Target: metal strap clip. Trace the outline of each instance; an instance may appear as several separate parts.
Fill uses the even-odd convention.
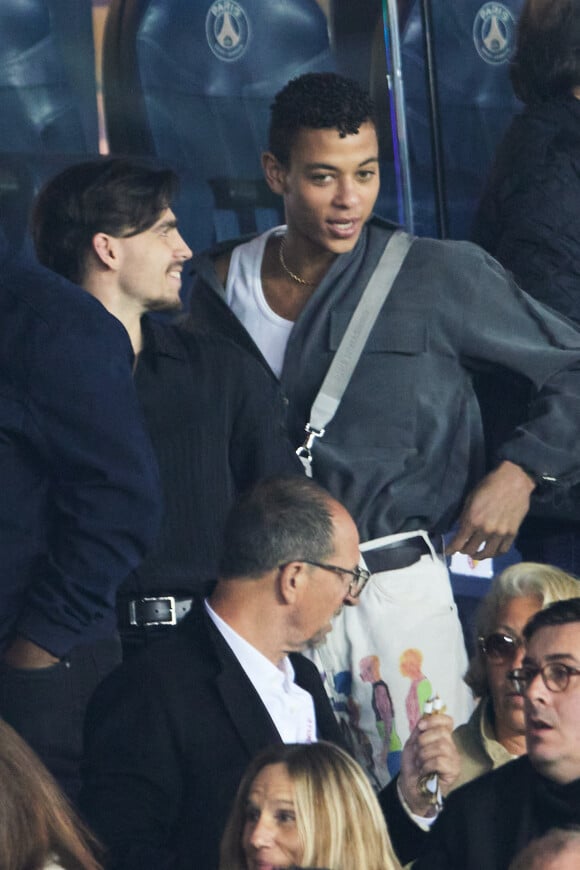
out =
[[[305,430],[307,434],[304,443],[295,450],[296,454],[301,461],[305,469],[307,476],[312,477],[312,472],[311,466],[312,464],[312,447],[315,439],[322,437],[325,433],[325,429],[323,428],[317,430],[308,423],[305,426]]]

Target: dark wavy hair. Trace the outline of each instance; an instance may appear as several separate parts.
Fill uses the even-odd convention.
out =
[[[375,106],[371,98],[357,82],[334,73],[307,73],[290,81],[276,96],[272,105],[269,133],[269,150],[282,165],[289,165],[291,150],[298,132],[303,128],[320,129],[337,129],[342,137],[357,133],[361,125],[368,121],[377,126]]]
[[[31,222],[32,235],[38,259],[42,264],[78,284],[83,281],[86,257],[94,234],[103,232],[119,238],[134,236],[150,228],[170,205],[177,191],[178,179],[173,170],[154,168],[147,164],[119,158],[110,158],[89,161],[70,166],[47,183],[38,196],[33,207]]]
[[[515,94],[526,104],[539,103],[568,94],[574,86],[580,85],[580,4],[575,0],[526,0],[518,22],[516,51],[511,64],[510,75]]]

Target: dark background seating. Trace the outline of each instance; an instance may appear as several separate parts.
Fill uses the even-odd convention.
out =
[[[469,238],[471,220],[498,143],[512,116],[519,106],[513,94],[509,80],[509,58],[515,45],[515,25],[524,0],[504,0],[500,3],[484,3],[480,0],[464,0],[460,2],[436,0],[430,3],[435,67],[447,211],[450,238]],[[425,69],[424,32],[420,0],[414,0],[408,8],[401,40],[407,123],[411,160],[415,178],[417,199],[421,206],[417,229],[421,234],[436,235],[430,119]]]
[[[259,155],[266,143],[268,109],[274,93],[291,77],[307,70],[337,69],[369,86],[378,103],[381,117],[383,183],[377,211],[395,220],[399,217],[393,159],[382,0],[330,0],[328,22],[316,0],[246,0],[228,5],[207,0],[111,0],[104,42],[103,81],[109,142],[112,153],[145,156],[173,166],[181,176],[183,188],[177,209],[187,239],[197,250],[225,237],[262,229],[282,220],[280,205],[262,180]],[[14,241],[22,238],[31,196],[48,175],[70,162],[98,152],[98,130],[91,0],[3,0],[0,9],[0,108],[4,122],[0,127],[0,198],[3,224]],[[433,47],[441,136],[445,210],[449,237],[467,237],[475,205],[499,139],[517,106],[508,81],[508,61],[521,0],[482,4],[480,0],[431,0]],[[403,73],[416,233],[437,235],[438,228],[421,0],[399,0]]]
[[[221,239],[264,229],[284,219],[279,201],[270,194],[261,174],[260,152],[266,146],[268,110],[274,95],[287,80],[306,71],[337,70],[368,85],[378,104],[381,128],[382,187],[377,211],[395,220],[398,214],[393,155],[382,0],[329,0],[329,21],[315,0],[242,0],[226,4],[203,0],[111,0],[104,41],[103,76],[107,130],[112,153],[144,157],[174,166],[183,184],[175,207],[187,242],[199,250]],[[0,221],[14,247],[30,244],[26,231],[30,203],[43,182],[69,164],[99,154],[92,0],[1,0],[0,17]],[[508,61],[514,38],[514,28],[523,0],[502,0],[502,4],[470,0],[431,0],[434,71],[441,138],[444,203],[451,238],[467,237],[475,205],[501,135],[518,106],[508,80]],[[422,0],[398,0],[415,225],[418,234],[436,235],[438,229],[422,9]],[[465,624],[471,620],[473,597],[486,592],[487,582],[457,577],[454,584]]]
[[[23,244],[31,200],[44,180],[74,160],[98,153],[98,124],[91,0],[1,0],[0,13],[0,219],[10,241],[16,246]]]
[[[325,16],[315,0],[251,0],[229,4],[183,0],[112,0],[105,34],[103,69],[107,127],[111,149],[117,153],[150,155],[175,168],[190,185],[214,199],[211,212],[193,208],[179,214],[187,239],[196,247],[208,237],[208,222],[216,240],[264,228],[282,220],[280,205],[263,182],[259,155],[266,145],[269,107],[275,93],[292,77],[307,71],[320,71],[334,68]]]

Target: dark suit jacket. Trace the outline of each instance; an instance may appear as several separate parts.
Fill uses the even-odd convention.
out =
[[[119,667],[98,689],[89,708],[86,731],[87,751],[86,775],[81,804],[90,824],[111,852],[111,866],[118,870],[189,870],[193,867],[208,870],[217,866],[219,842],[241,777],[252,757],[263,747],[282,740],[253,686],[230,649],[201,606],[197,605],[172,636]],[[291,656],[297,683],[310,692],[314,699],[319,737],[341,743],[340,733],[315,665],[299,655]]]
[[[379,797],[396,852],[403,864],[419,856],[413,865],[414,870],[506,870],[514,857],[532,839],[543,834],[551,828],[580,823],[580,780],[561,786],[536,772],[526,755],[466,784],[449,795],[442,812],[430,833],[425,834],[406,816],[395,796],[394,783],[389,784]]]
[[[117,587],[142,558],[157,532],[161,511],[157,466],[144,428],[132,378],[133,355],[125,328],[102,305],[80,288],[32,262],[10,256],[4,238],[0,235],[0,547],[2,561],[0,593],[0,651],[19,633],[60,658],[76,646],[109,636],[115,629],[115,595]]]

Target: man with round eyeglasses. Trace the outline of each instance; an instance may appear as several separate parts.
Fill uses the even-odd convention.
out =
[[[542,835],[552,828],[580,824],[580,678],[580,597],[556,602],[533,615],[522,632],[526,650],[522,665],[509,671],[508,678],[523,701],[527,755],[469,783],[452,794],[429,834],[416,835],[418,858],[413,866],[415,870],[494,870],[507,867],[516,854],[533,839]],[[489,638],[488,645],[501,644],[498,640]]]
[[[523,696],[527,694],[533,681],[539,674],[545,686],[552,692],[564,692],[568,687],[571,677],[580,675],[580,669],[565,664],[561,662],[546,663],[543,667],[537,667],[530,665],[511,671],[508,677],[512,682],[517,693]]]
[[[380,798],[402,865],[416,855],[416,843],[412,836],[407,852],[406,834],[409,813],[417,825],[425,830],[434,822],[436,812],[429,795],[420,789],[421,780],[431,771],[438,770],[441,792],[444,797],[462,785],[525,754],[526,748],[523,697],[517,694],[508,676],[511,670],[522,666],[525,653],[523,633],[526,624],[533,615],[553,602],[577,597],[580,588],[576,578],[554,566],[522,562],[510,566],[494,578],[492,585],[477,610],[474,631],[476,644],[465,679],[478,703],[469,720],[453,730],[453,720],[447,715],[422,717],[404,746],[400,776],[381,793]]]
[[[527,650],[522,667],[511,671],[508,677],[512,680],[515,691],[523,696],[528,757],[540,774],[564,785],[578,779],[580,792],[580,682],[577,678],[580,674],[580,599],[573,599],[568,602],[561,602],[557,610],[553,604],[543,621],[537,615],[523,631],[527,644]],[[577,613],[576,619],[571,618]]]

